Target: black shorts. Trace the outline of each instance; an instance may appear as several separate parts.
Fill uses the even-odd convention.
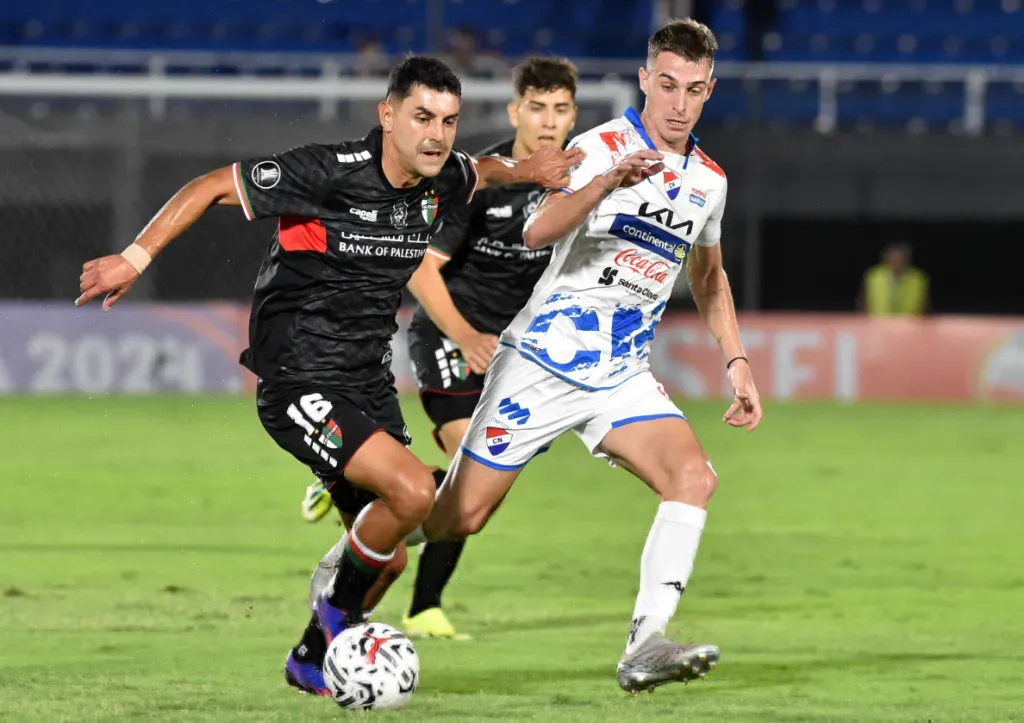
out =
[[[284,385],[259,381],[257,387],[257,407],[259,418],[265,429],[278,445],[312,470],[329,490],[336,506],[340,511],[355,514],[377,497],[373,492],[353,485],[344,477],[345,468],[360,447],[377,432],[384,431],[407,447],[410,441],[394,386],[385,385],[368,395],[340,392],[311,385]]]
[[[435,427],[435,440],[437,430],[452,420],[471,418],[484,387],[484,376],[471,373],[460,349],[427,319],[417,313],[413,318],[408,331],[409,354],[413,365],[423,407]]]

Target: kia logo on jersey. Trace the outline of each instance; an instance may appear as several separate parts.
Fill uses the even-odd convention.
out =
[[[489,453],[493,456],[499,455],[507,449],[512,439],[512,434],[506,430],[498,427],[487,427],[486,432],[486,443]]]
[[[681,181],[671,170],[667,170],[664,172],[663,179],[665,189],[670,200],[675,200],[679,194],[681,186]]]

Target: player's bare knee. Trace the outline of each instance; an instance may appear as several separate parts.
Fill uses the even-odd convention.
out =
[[[477,533],[482,530],[489,516],[488,511],[482,510],[463,515],[458,519],[451,522],[448,527],[447,534],[447,539],[454,540],[463,540]]]
[[[701,457],[688,460],[676,468],[671,475],[666,489],[662,491],[662,498],[667,501],[677,501],[700,507],[705,507],[713,495],[717,487],[717,475],[711,466],[705,458]]]
[[[424,467],[422,470],[399,472],[393,487],[393,491],[389,498],[389,506],[396,517],[411,530],[417,526],[427,517],[433,504],[436,489],[433,477]]]

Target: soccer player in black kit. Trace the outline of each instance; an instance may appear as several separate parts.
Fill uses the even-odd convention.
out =
[[[425,411],[434,425],[434,438],[450,460],[457,451],[483,387],[484,373],[497,346],[497,337],[530,297],[533,287],[550,261],[551,248],[530,250],[522,243],[523,226],[544,190],[536,184],[516,184],[480,191],[470,204],[458,208],[432,238],[420,267],[409,281],[409,288],[419,302],[409,329],[409,349]],[[569,60],[537,57],[526,60],[513,70],[514,99],[507,106],[515,136],[482,151],[481,155],[526,158],[542,147],[562,148],[578,114],[575,102],[577,71]],[[462,552],[464,541],[427,542],[420,554],[412,601],[402,628],[412,637],[460,638],[441,606],[442,595]],[[404,558],[396,557],[366,600],[366,610],[373,609],[404,566]],[[327,493],[319,482],[308,488],[303,512],[310,521],[322,518],[331,508],[317,502]],[[322,581],[314,579],[313,590],[325,583],[341,550],[336,547],[322,562]],[[444,480],[445,469],[433,472],[438,485]],[[350,525],[350,516],[342,512],[343,522]]]
[[[453,148],[461,97],[461,83],[444,62],[411,56],[391,71],[386,98],[378,106],[381,125],[360,140],[329,145],[313,144],[216,170],[187,183],[157,214],[124,252],[85,263],[77,306],[105,294],[104,311],[124,295],[155,256],[213,205],[241,206],[247,218],[278,218],[278,231],[266,255],[254,291],[247,349],[240,361],[258,376],[257,409],[261,422],[274,441],[324,479],[339,510],[359,513],[345,538],[344,553],[333,581],[315,602],[313,616],[300,641],[288,654],[285,669],[287,682],[305,692],[329,696],[320,670],[327,644],[344,629],[362,619],[363,600],[405,536],[421,523],[431,508],[436,488],[431,472],[407,449],[408,440],[390,369],[390,344],[403,288],[420,263],[431,237],[458,206],[467,204],[477,189],[508,183],[536,182],[555,189],[566,182],[566,171],[582,159],[582,152],[541,151],[523,162],[492,158],[475,160]]]
[[[551,247],[531,250],[523,244],[523,226],[544,191],[533,183],[482,190],[468,206],[460,207],[441,231],[433,237],[422,263],[408,285],[419,302],[409,329],[409,350],[425,411],[435,427],[433,435],[450,461],[456,454],[483,388],[484,373],[495,351],[499,335],[529,299],[534,286],[550,261]],[[514,99],[507,110],[516,136],[485,150],[480,154],[525,158],[542,147],[562,148],[576,120],[576,69],[569,61],[546,58],[531,58],[513,69]],[[411,607],[402,627],[410,634],[454,636],[456,632],[441,608],[441,595],[461,555],[465,541],[426,542],[420,556]]]

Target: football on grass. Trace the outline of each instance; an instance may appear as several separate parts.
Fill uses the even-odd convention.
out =
[[[416,690],[419,679],[419,656],[412,643],[401,631],[380,622],[371,622],[351,627],[341,632],[330,644],[325,657],[323,671],[325,683],[337,704],[346,709],[397,709],[407,704]]]

